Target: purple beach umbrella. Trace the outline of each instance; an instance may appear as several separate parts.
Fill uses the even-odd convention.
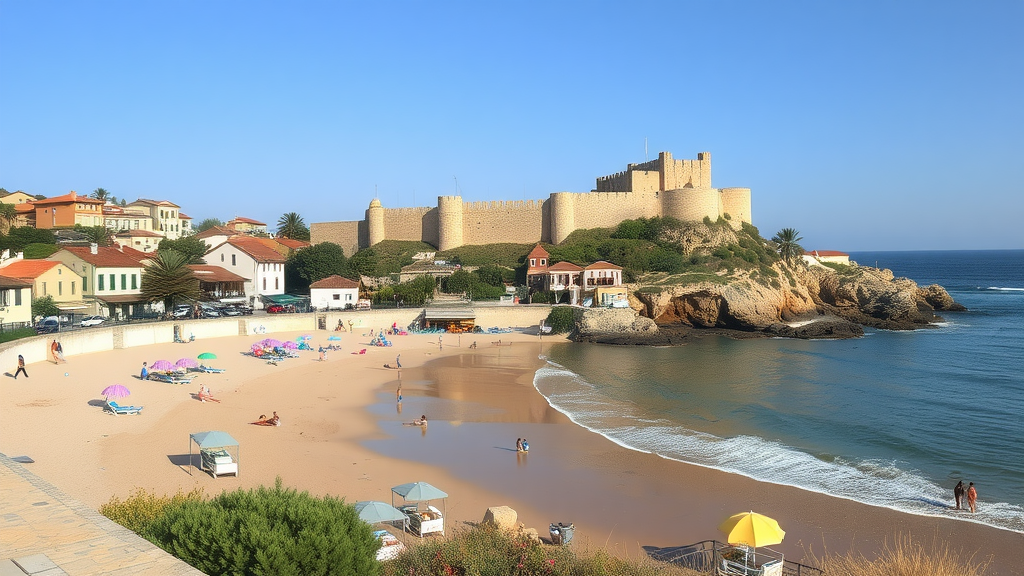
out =
[[[298,348],[298,344],[294,342],[290,341],[286,341],[283,343],[283,347],[287,349],[296,349]]]
[[[152,370],[164,371],[173,370],[175,366],[167,360],[157,360],[150,365]]]
[[[280,347],[284,344],[279,340],[271,338],[267,338],[260,342],[263,346],[263,347],[267,347],[272,348]]]
[[[130,395],[129,389],[123,385],[116,384],[114,385],[110,385],[103,389],[101,393],[106,397],[123,398]]]
[[[191,358],[181,358],[174,364],[179,368],[187,369],[190,368],[196,368],[200,365],[197,361]]]

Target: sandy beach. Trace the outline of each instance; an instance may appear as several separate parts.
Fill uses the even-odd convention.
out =
[[[487,506],[509,505],[519,512],[520,521],[546,535],[548,522],[573,521],[581,542],[637,557],[644,547],[672,547],[720,537],[715,526],[728,515],[752,509],[778,519],[788,536],[778,548],[792,560],[805,561],[811,553],[859,551],[869,555],[905,533],[922,543],[940,542],[993,561],[992,574],[1014,574],[1024,560],[1024,535],[968,522],[906,514],[668,460],[623,448],[576,425],[549,406],[531,383],[545,348],[561,339],[520,334],[445,336],[442,351],[435,335],[396,336],[391,348],[371,348],[365,335],[341,334],[341,352],[331,352],[323,363],[314,351],[274,365],[242,354],[258,337],[244,336],[207,339],[185,344],[164,344],[79,355],[69,351],[68,364],[34,363],[27,367],[30,378],[12,379],[13,365],[3,379],[0,406],[0,453],[32,456],[31,471],[95,508],[115,495],[124,497],[137,487],[164,493],[201,487],[208,493],[272,483],[279,476],[287,486],[347,499],[391,501],[391,486],[425,480],[447,492],[448,526],[480,521]],[[189,432],[225,430],[240,442],[240,476],[215,479],[188,466]],[[227,370],[222,374],[201,374],[187,387],[137,379],[142,363],[196,356],[205,351],[218,355],[210,364]],[[121,403],[145,406],[141,416],[113,416],[103,411],[101,389],[114,382],[126,385],[133,393]],[[247,424],[276,410],[282,419],[280,428]],[[192,396],[202,382],[220,402],[200,402]],[[531,442],[529,455],[515,453],[515,439],[526,436]],[[402,424],[426,413],[431,422],[425,429]],[[327,344],[328,331],[313,332],[315,344]],[[277,339],[293,339],[304,332],[272,334]],[[387,369],[399,353],[403,370]],[[401,406],[394,400],[399,381],[404,395]]]

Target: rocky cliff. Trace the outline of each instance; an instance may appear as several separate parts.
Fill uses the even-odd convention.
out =
[[[686,337],[688,329],[700,329],[737,334],[814,338],[845,338],[863,335],[863,326],[895,330],[906,330],[926,327],[942,320],[935,312],[965,310],[940,286],[918,287],[911,279],[897,278],[888,270],[855,266],[832,268],[799,265],[790,267],[780,261],[772,267],[777,277],[740,272],[732,276],[687,283],[683,277],[656,287],[645,287],[634,291],[631,299],[634,315],[629,310],[581,312],[577,314],[576,339],[620,343],[677,343]],[[643,322],[644,318],[654,320],[657,328]]]

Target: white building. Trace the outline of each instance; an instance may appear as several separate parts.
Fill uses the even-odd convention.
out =
[[[286,259],[283,255],[254,238],[236,236],[230,238],[208,251],[204,257],[207,264],[219,266],[246,279],[245,286],[245,295],[252,300],[254,308],[261,308],[260,296],[280,295],[285,293],[284,270]]]
[[[21,279],[0,276],[0,325],[6,329],[32,325],[33,320],[31,311],[32,293],[32,283]]]
[[[823,263],[833,263],[837,264],[850,265],[849,254],[840,251],[828,250],[815,250],[813,251],[805,251],[802,257],[805,263],[809,266],[821,265]]]
[[[310,306],[319,309],[338,309],[355,308],[358,301],[359,283],[338,275],[333,275],[310,284]]]
[[[64,247],[49,257],[48,260],[61,262],[72,269],[82,280],[82,295],[91,308],[90,313],[99,314],[109,311],[115,315],[127,316],[133,312],[134,307],[143,305],[145,301],[141,294],[141,280],[144,266],[140,258],[146,255],[128,248],[110,247],[101,247],[93,244],[89,247]]]

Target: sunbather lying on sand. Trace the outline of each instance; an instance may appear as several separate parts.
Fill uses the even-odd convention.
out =
[[[407,423],[403,423],[403,425],[410,426],[427,426],[427,418],[425,415],[421,415],[420,419],[412,422]]]
[[[197,399],[203,402],[209,401],[214,402],[220,402],[220,399],[213,398],[208,388],[202,385],[201,385],[197,394],[196,395]]]
[[[259,420],[250,423],[254,425],[269,426],[280,426],[280,419],[275,410],[271,418],[267,418],[261,414]]]

